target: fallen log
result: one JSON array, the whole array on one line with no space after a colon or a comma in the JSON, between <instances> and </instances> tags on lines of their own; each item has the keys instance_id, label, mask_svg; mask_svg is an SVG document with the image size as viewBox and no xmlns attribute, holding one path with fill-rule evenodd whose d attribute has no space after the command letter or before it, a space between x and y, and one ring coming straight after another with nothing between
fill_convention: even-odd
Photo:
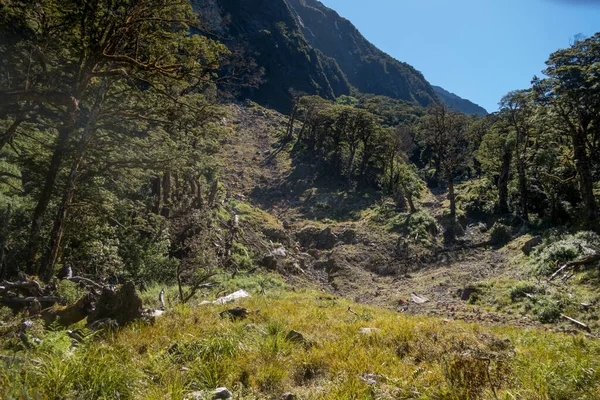
<instances>
[{"instance_id":1,"label":"fallen log","mask_svg":"<svg viewBox=\"0 0 600 400\"><path fill-rule=\"evenodd\" d=\"M30 294L33 296L40 296L43 292L41 285L37 281L33 280L25 281L14 282L4 281L0 283L0 292L4 292L17 289L22 291L26 290Z\"/></svg>"},{"instance_id":2,"label":"fallen log","mask_svg":"<svg viewBox=\"0 0 600 400\"><path fill-rule=\"evenodd\" d=\"M47 303L54 304L59 302L62 300L60 297L50 296L32 297L0 297L0 302L9 305L28 305L35 302L36 300L41 303Z\"/></svg>"},{"instance_id":3,"label":"fallen log","mask_svg":"<svg viewBox=\"0 0 600 400\"><path fill-rule=\"evenodd\" d=\"M104 289L104 286L93 281L87 278L82 277L78 276L73 276L75 277L65 278L65 279L73 282L82 284L86 286L90 286L100 290Z\"/></svg>"},{"instance_id":4,"label":"fallen log","mask_svg":"<svg viewBox=\"0 0 600 400\"><path fill-rule=\"evenodd\" d=\"M548 280L549 282L553 280L564 271L569 268L585 265L591 264L600 261L600 253L597 253L578 260L571 261L567 263L560 268L553 274L552 274Z\"/></svg>"},{"instance_id":5,"label":"fallen log","mask_svg":"<svg viewBox=\"0 0 600 400\"><path fill-rule=\"evenodd\" d=\"M563 314L561 314L561 317L566 320L574 324L588 332L591 333L591 328L589 328L589 326L581 322Z\"/></svg>"}]
</instances>

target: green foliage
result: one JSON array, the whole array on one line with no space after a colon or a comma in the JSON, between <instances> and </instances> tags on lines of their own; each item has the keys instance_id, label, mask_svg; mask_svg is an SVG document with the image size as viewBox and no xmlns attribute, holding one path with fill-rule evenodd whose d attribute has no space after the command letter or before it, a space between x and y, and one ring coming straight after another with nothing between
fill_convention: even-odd
<instances>
[{"instance_id":1,"label":"green foliage","mask_svg":"<svg viewBox=\"0 0 600 400\"><path fill-rule=\"evenodd\" d=\"M507 243L511 240L512 236L512 232L511 228L501 223L496 222L492 227L489 232L491 242L498 245L503 245Z\"/></svg>"},{"instance_id":2,"label":"green foliage","mask_svg":"<svg viewBox=\"0 0 600 400\"><path fill-rule=\"evenodd\" d=\"M545 294L545 289L539 285L539 283L530 282L526 281L520 281L510 289L510 297L513 302L516 302L521 300L527 298L527 294L533 295L536 294Z\"/></svg>"},{"instance_id":3,"label":"green foliage","mask_svg":"<svg viewBox=\"0 0 600 400\"><path fill-rule=\"evenodd\" d=\"M544 245L537 247L532 254L530 264L534 273L541 275L550 275L567 262L574 260L593 253L593 248L600 246L600 237L596 233L588 231L583 231L572 235L561 235L551 238L544 243Z\"/></svg>"},{"instance_id":4,"label":"green foliage","mask_svg":"<svg viewBox=\"0 0 600 400\"><path fill-rule=\"evenodd\" d=\"M488 216L493 216L496 211L497 193L497 189L489 179L474 179L459 186L459 193L457 196L457 202L459 209L463 210L468 217L482 219Z\"/></svg>"}]
</instances>

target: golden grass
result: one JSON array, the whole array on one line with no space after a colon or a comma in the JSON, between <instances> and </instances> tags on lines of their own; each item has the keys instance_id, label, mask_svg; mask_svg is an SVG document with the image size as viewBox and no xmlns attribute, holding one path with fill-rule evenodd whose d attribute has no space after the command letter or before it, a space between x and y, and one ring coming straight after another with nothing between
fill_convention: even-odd
<instances>
[{"instance_id":1,"label":"golden grass","mask_svg":"<svg viewBox=\"0 0 600 400\"><path fill-rule=\"evenodd\" d=\"M61 331L47 333L40 348L18 352L21 357L41 360L43 364L15 364L0 370L0 393L4 398L83 398L183 399L189 392L225 386L234 392L236 399L279 399L282 393L290 391L304 399L447 399L492 398L513 399L600 399L600 344L592 339L505 327L486 327L424 317L409 316L357 304L319 292L276 290L264 296L256 295L236 305L260 311L243 320L235 321L218 317L227 306L177 307L156 321L155 325L136 324L104 337L93 337L77 347L71 347ZM287 341L286 336L291 329L302 333L306 340L302 343ZM373 328L370 334L361 333L361 328Z\"/></svg>"}]
</instances>

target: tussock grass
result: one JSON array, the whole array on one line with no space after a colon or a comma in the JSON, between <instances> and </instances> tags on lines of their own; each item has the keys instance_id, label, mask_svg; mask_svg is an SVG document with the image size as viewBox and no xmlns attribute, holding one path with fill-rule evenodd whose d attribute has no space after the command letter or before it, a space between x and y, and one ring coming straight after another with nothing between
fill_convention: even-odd
<instances>
[{"instance_id":1,"label":"tussock grass","mask_svg":"<svg viewBox=\"0 0 600 400\"><path fill-rule=\"evenodd\" d=\"M41 366L32 362L3 364L0 370L0 397L8 399L34 398L113 399L183 399L189 392L226 386L240 399L275 399L288 390L305 399L464 399L493 398L493 390L500 399L595 399L600 397L600 344L595 340L534 330L526 331L508 327L485 327L424 317L409 316L357 304L319 292L277 288L243 300L236 305L260 311L243 320L235 321L218 317L227 306L176 306L152 325L136 324L103 336L93 336L73 347L62 331L45 332L41 345L32 349L15 351L19 357L41 361ZM291 329L302 333L305 340L300 342L285 340ZM361 328L374 328L368 333L361 333Z\"/></svg>"}]
</instances>

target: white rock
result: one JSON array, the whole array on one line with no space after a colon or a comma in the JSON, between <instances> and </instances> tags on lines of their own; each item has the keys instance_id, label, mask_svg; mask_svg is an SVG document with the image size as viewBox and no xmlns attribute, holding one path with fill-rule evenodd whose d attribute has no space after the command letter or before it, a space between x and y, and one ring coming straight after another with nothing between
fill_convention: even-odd
<instances>
[{"instance_id":1,"label":"white rock","mask_svg":"<svg viewBox=\"0 0 600 400\"><path fill-rule=\"evenodd\" d=\"M219 298L211 303L217 305L230 303L237 300L244 298L250 297L250 294L246 292L246 291L242 289L235 292L229 295Z\"/></svg>"}]
</instances>

